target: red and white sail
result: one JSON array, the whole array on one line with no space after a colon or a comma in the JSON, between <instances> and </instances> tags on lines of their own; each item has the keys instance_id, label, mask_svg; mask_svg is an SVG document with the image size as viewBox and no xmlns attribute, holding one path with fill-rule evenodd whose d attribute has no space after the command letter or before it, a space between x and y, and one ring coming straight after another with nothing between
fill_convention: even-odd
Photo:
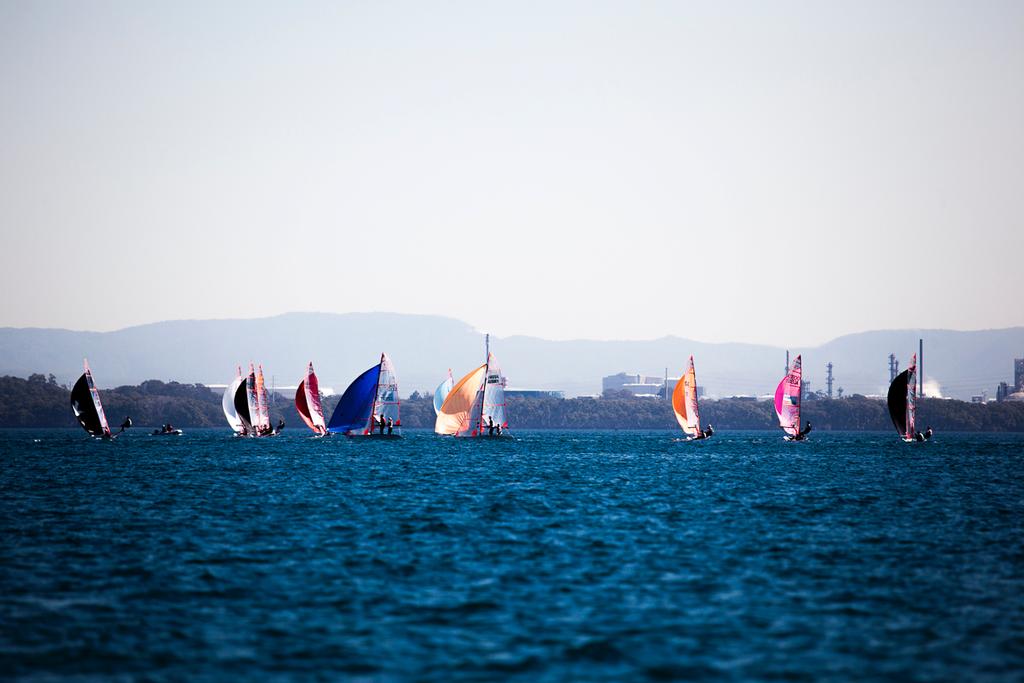
<instances>
[{"instance_id":1,"label":"red and white sail","mask_svg":"<svg viewBox=\"0 0 1024 683\"><path fill-rule=\"evenodd\" d=\"M326 434L327 430L320 397L317 377L314 371L312 362L308 362L306 378L301 381L297 389L295 401L297 410L300 416L313 431L318 434Z\"/></svg>"}]
</instances>

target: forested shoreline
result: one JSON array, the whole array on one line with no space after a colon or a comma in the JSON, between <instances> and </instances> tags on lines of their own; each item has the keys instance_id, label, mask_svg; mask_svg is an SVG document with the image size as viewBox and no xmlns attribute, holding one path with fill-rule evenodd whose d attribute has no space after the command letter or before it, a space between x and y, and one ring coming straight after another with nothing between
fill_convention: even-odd
<instances>
[{"instance_id":1,"label":"forested shoreline","mask_svg":"<svg viewBox=\"0 0 1024 683\"><path fill-rule=\"evenodd\" d=\"M670 406L666 401L619 396L603 398L509 398L510 427L525 429L673 429L677 426ZM100 391L108 420L114 425L129 415L140 428L169 423L182 427L227 427L221 408L221 394L202 385L150 380L136 386L125 386ZM69 406L70 389L57 383L52 375L35 374L26 379L8 376L0 377L0 428L35 427L73 427L77 425ZM922 399L919 404L919 426L931 425L938 431L1024 432L1024 403L995 403L977 404L954 400ZM883 401L857 396L836 400L809 400L804 403L803 416L819 430L889 430L892 426ZM771 402L724 398L701 402L702 423L711 423L718 429L777 429ZM402 425L413 428L432 428L434 415L430 398L415 394L401 403ZM305 428L294 407L292 397L276 394L272 411L275 421L282 416L290 429ZM340 397L332 396L323 398L324 413L329 416Z\"/></svg>"}]
</instances>

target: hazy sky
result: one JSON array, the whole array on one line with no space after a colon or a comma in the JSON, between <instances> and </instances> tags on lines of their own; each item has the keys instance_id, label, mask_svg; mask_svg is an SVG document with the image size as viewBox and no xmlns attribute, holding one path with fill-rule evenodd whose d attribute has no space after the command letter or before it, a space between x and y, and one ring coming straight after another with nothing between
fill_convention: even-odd
<instances>
[{"instance_id":1,"label":"hazy sky","mask_svg":"<svg viewBox=\"0 0 1024 683\"><path fill-rule=\"evenodd\" d=\"M499 335L528 334L552 338L650 338L672 333L701 340L812 344L852 331L894 327L984 328L1024 325L1024 2L614 2L340 2L326 3L52 2L0 0L0 325L106 330L171 318L252 317L290 311L392 311L449 315Z\"/></svg>"}]
</instances>

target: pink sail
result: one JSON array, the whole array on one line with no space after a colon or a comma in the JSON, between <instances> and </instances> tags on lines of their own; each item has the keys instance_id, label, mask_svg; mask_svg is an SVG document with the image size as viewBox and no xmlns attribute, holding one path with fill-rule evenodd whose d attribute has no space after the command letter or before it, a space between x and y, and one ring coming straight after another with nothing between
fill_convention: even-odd
<instances>
[{"instance_id":1,"label":"pink sail","mask_svg":"<svg viewBox=\"0 0 1024 683\"><path fill-rule=\"evenodd\" d=\"M801 356L798 354L789 372L778 385L775 394L775 409L781 428L791 436L796 436L800 430L801 377Z\"/></svg>"}]
</instances>

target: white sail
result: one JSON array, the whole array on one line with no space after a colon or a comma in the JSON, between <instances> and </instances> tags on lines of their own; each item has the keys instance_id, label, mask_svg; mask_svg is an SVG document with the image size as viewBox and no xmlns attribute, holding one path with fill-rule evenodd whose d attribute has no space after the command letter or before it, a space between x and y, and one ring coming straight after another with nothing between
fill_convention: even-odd
<instances>
[{"instance_id":1,"label":"white sail","mask_svg":"<svg viewBox=\"0 0 1024 683\"><path fill-rule=\"evenodd\" d=\"M234 396L243 380L239 375L225 390L222 400L222 408L228 423L235 433L240 433L244 430L241 418L238 415L234 405Z\"/></svg>"},{"instance_id":2,"label":"white sail","mask_svg":"<svg viewBox=\"0 0 1024 683\"><path fill-rule=\"evenodd\" d=\"M398 385L397 374L393 364L387 354L383 353L381 357L380 369L373 406L371 410L371 420L375 415L378 420L381 416L386 420L391 420L396 427L400 427L400 404L398 396Z\"/></svg>"},{"instance_id":3,"label":"white sail","mask_svg":"<svg viewBox=\"0 0 1024 683\"><path fill-rule=\"evenodd\" d=\"M508 427L506 416L506 407L504 393L505 380L494 354L489 354L487 375L485 381L482 399L483 403L481 413L480 434L488 428L488 424L492 422L495 426L499 426L503 429Z\"/></svg>"}]
</instances>

